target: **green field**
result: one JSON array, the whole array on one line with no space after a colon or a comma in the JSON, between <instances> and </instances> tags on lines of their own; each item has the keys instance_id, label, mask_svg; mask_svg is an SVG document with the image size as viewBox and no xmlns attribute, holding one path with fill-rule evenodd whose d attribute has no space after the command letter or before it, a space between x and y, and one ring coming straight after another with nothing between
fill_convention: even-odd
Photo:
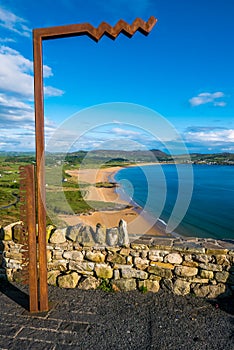
<instances>
[{"instance_id":1,"label":"green field","mask_svg":"<svg viewBox=\"0 0 234 350\"><path fill-rule=\"evenodd\" d=\"M114 203L98 202L91 201L87 202L83 199L86 189L90 184L77 184L75 179L66 174L64 170L71 169L71 166L67 165L59 167L54 165L46 166L46 184L47 182L46 193L47 219L47 224L53 223L59 225L65 225L59 218L59 214L77 214L84 213L96 210L106 209L108 210L112 209L115 205ZM34 161L30 156L27 163L27 157L18 159L14 157L10 159L0 155L0 226L5 226L16 221L20 220L20 203L13 204L17 201L17 196L19 196L20 179L19 178L19 167L25 165L30 164ZM97 186L109 187L109 183L98 183ZM66 182L63 182L64 178L66 178ZM4 208L5 206L9 206L9 208ZM77 164L75 168L79 168ZM111 188L114 184L110 184Z\"/></svg>"},{"instance_id":2,"label":"green field","mask_svg":"<svg viewBox=\"0 0 234 350\"><path fill-rule=\"evenodd\" d=\"M23 165L23 163L13 163L6 161L4 157L0 157L0 208L11 205L11 204L15 203L19 194L19 169L18 171L19 166ZM15 221L19 220L20 215L19 214L19 204L10 206L9 208L0 210L0 226L4 226Z\"/></svg>"}]
</instances>

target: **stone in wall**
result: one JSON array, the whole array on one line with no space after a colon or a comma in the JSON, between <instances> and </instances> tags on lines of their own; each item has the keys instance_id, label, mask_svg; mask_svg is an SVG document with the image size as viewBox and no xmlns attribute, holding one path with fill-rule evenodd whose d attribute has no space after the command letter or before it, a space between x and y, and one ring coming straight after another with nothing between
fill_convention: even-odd
<instances>
[{"instance_id":1,"label":"stone in wall","mask_svg":"<svg viewBox=\"0 0 234 350\"><path fill-rule=\"evenodd\" d=\"M84 254L83 256L82 252L78 251L64 251L62 255L63 258L66 259L77 261L83 261L84 259Z\"/></svg>"},{"instance_id":2,"label":"stone in wall","mask_svg":"<svg viewBox=\"0 0 234 350\"><path fill-rule=\"evenodd\" d=\"M134 263L136 267L140 269L144 269L148 267L149 263L149 260L145 258L137 257L134 258Z\"/></svg>"},{"instance_id":3,"label":"stone in wall","mask_svg":"<svg viewBox=\"0 0 234 350\"><path fill-rule=\"evenodd\" d=\"M112 286L114 290L118 291L129 291L136 290L137 288L136 279L132 278L130 279L121 279L112 281Z\"/></svg>"},{"instance_id":4,"label":"stone in wall","mask_svg":"<svg viewBox=\"0 0 234 350\"><path fill-rule=\"evenodd\" d=\"M150 250L149 253L149 260L153 261L157 261L162 262L163 260L163 256L161 251L157 250Z\"/></svg>"},{"instance_id":5,"label":"stone in wall","mask_svg":"<svg viewBox=\"0 0 234 350\"><path fill-rule=\"evenodd\" d=\"M61 288L75 288L77 285L80 278L80 276L75 272L71 272L71 273L64 275L59 276L58 279L58 286Z\"/></svg>"},{"instance_id":6,"label":"stone in wall","mask_svg":"<svg viewBox=\"0 0 234 350\"><path fill-rule=\"evenodd\" d=\"M230 293L228 289L225 285L225 284L220 283L216 285L202 285L198 284L193 288L193 292L197 297L210 298L216 298L219 296L228 296L229 292Z\"/></svg>"},{"instance_id":7,"label":"stone in wall","mask_svg":"<svg viewBox=\"0 0 234 350\"><path fill-rule=\"evenodd\" d=\"M22 257L22 252L20 250L16 249L17 250L10 250L5 252L4 255L5 258L9 258L10 259L18 262L19 263L23 262L22 261L23 255Z\"/></svg>"},{"instance_id":8,"label":"stone in wall","mask_svg":"<svg viewBox=\"0 0 234 350\"><path fill-rule=\"evenodd\" d=\"M97 252L87 251L85 257L90 261L98 263L103 263L105 260L105 255L100 252Z\"/></svg>"},{"instance_id":9,"label":"stone in wall","mask_svg":"<svg viewBox=\"0 0 234 350\"><path fill-rule=\"evenodd\" d=\"M90 290L95 289L100 285L100 281L94 277L92 276L90 276L86 278L80 283L79 282L78 288L84 290Z\"/></svg>"},{"instance_id":10,"label":"stone in wall","mask_svg":"<svg viewBox=\"0 0 234 350\"><path fill-rule=\"evenodd\" d=\"M63 271L67 271L68 265L68 264L67 260L63 259L61 260L54 260L50 262L48 262L47 267L48 271L55 270Z\"/></svg>"},{"instance_id":11,"label":"stone in wall","mask_svg":"<svg viewBox=\"0 0 234 350\"><path fill-rule=\"evenodd\" d=\"M2 229L1 230L1 234L0 239L3 240L7 241L11 241L13 237L12 232L13 234L12 230L13 232L13 227L17 225L22 225L22 221L18 221L18 222L13 223L6 226Z\"/></svg>"},{"instance_id":12,"label":"stone in wall","mask_svg":"<svg viewBox=\"0 0 234 350\"><path fill-rule=\"evenodd\" d=\"M51 262L52 260L52 251L51 250L47 250L47 262Z\"/></svg>"},{"instance_id":13,"label":"stone in wall","mask_svg":"<svg viewBox=\"0 0 234 350\"><path fill-rule=\"evenodd\" d=\"M148 250L149 250L149 248L146 244L140 243L131 243L131 248L137 251Z\"/></svg>"},{"instance_id":14,"label":"stone in wall","mask_svg":"<svg viewBox=\"0 0 234 350\"><path fill-rule=\"evenodd\" d=\"M221 265L227 268L231 267L230 266L230 262L227 258L226 255L216 255L216 263L219 265Z\"/></svg>"},{"instance_id":15,"label":"stone in wall","mask_svg":"<svg viewBox=\"0 0 234 350\"><path fill-rule=\"evenodd\" d=\"M183 266L176 266L175 269L175 274L181 277L192 277L197 275L198 273L198 269L193 267Z\"/></svg>"},{"instance_id":16,"label":"stone in wall","mask_svg":"<svg viewBox=\"0 0 234 350\"><path fill-rule=\"evenodd\" d=\"M161 284L163 288L168 290L172 292L173 292L173 288L174 288L173 284L172 279L171 279L163 278L165 279L161 279ZM151 275L150 278L152 277Z\"/></svg>"},{"instance_id":17,"label":"stone in wall","mask_svg":"<svg viewBox=\"0 0 234 350\"><path fill-rule=\"evenodd\" d=\"M50 237L52 233L56 230L56 227L53 225L48 225L46 229L46 241L49 242Z\"/></svg>"},{"instance_id":18,"label":"stone in wall","mask_svg":"<svg viewBox=\"0 0 234 350\"><path fill-rule=\"evenodd\" d=\"M24 234L24 229L22 223L17 223L19 224L15 224L12 228L12 238L15 243L23 243L22 240L22 238Z\"/></svg>"},{"instance_id":19,"label":"stone in wall","mask_svg":"<svg viewBox=\"0 0 234 350\"><path fill-rule=\"evenodd\" d=\"M123 278L127 278L128 279L133 278L145 280L148 278L148 273L144 271L135 269L134 268L126 267L121 269L121 274Z\"/></svg>"},{"instance_id":20,"label":"stone in wall","mask_svg":"<svg viewBox=\"0 0 234 350\"><path fill-rule=\"evenodd\" d=\"M124 245L128 245L129 243L129 238L127 229L127 225L126 221L125 221L121 219L119 223L119 242L118 242L120 246Z\"/></svg>"},{"instance_id":21,"label":"stone in wall","mask_svg":"<svg viewBox=\"0 0 234 350\"><path fill-rule=\"evenodd\" d=\"M70 261L68 270L74 270L78 272L79 274L86 275L93 275L94 267L96 265L92 262L84 261L82 262Z\"/></svg>"},{"instance_id":22,"label":"stone in wall","mask_svg":"<svg viewBox=\"0 0 234 350\"><path fill-rule=\"evenodd\" d=\"M219 284L210 286L210 292L208 296L208 298L212 298L213 299L219 297L225 297L230 295L230 292L227 286L223 283L217 283Z\"/></svg>"},{"instance_id":23,"label":"stone in wall","mask_svg":"<svg viewBox=\"0 0 234 350\"><path fill-rule=\"evenodd\" d=\"M53 255L53 260L62 260L63 258L63 250L61 250L57 249L59 250L54 250Z\"/></svg>"},{"instance_id":24,"label":"stone in wall","mask_svg":"<svg viewBox=\"0 0 234 350\"><path fill-rule=\"evenodd\" d=\"M182 264L183 266L192 267L199 267L199 263L194 261L183 261Z\"/></svg>"},{"instance_id":25,"label":"stone in wall","mask_svg":"<svg viewBox=\"0 0 234 350\"><path fill-rule=\"evenodd\" d=\"M118 269L113 271L113 276L114 280L120 279L120 272Z\"/></svg>"},{"instance_id":26,"label":"stone in wall","mask_svg":"<svg viewBox=\"0 0 234 350\"><path fill-rule=\"evenodd\" d=\"M114 253L108 253L107 260L107 262L115 263L120 264L126 264L126 256L122 256L121 254L116 253L112 254Z\"/></svg>"},{"instance_id":27,"label":"stone in wall","mask_svg":"<svg viewBox=\"0 0 234 350\"><path fill-rule=\"evenodd\" d=\"M201 270L202 269L212 271L222 271L222 266L212 263L206 263L208 264L202 263L200 265Z\"/></svg>"},{"instance_id":28,"label":"stone in wall","mask_svg":"<svg viewBox=\"0 0 234 350\"><path fill-rule=\"evenodd\" d=\"M173 286L173 292L178 295L182 295L182 296L186 295L190 293L190 282L185 281L181 279L176 279Z\"/></svg>"},{"instance_id":29,"label":"stone in wall","mask_svg":"<svg viewBox=\"0 0 234 350\"><path fill-rule=\"evenodd\" d=\"M216 272L215 274L215 278L217 282L227 283L225 282L227 282L229 277L229 273L227 271L223 271L221 272Z\"/></svg>"},{"instance_id":30,"label":"stone in wall","mask_svg":"<svg viewBox=\"0 0 234 350\"><path fill-rule=\"evenodd\" d=\"M204 270L200 270L200 275L202 278L213 279L214 275L214 272L212 271Z\"/></svg>"},{"instance_id":31,"label":"stone in wall","mask_svg":"<svg viewBox=\"0 0 234 350\"><path fill-rule=\"evenodd\" d=\"M146 291L149 292L157 293L158 292L160 288L159 281L149 280L145 280L143 281L139 281L138 284L138 288L141 289L142 287L146 288Z\"/></svg>"},{"instance_id":32,"label":"stone in wall","mask_svg":"<svg viewBox=\"0 0 234 350\"><path fill-rule=\"evenodd\" d=\"M144 265L148 266L149 264L149 260L145 258L141 258L137 256L134 258L134 264L137 265Z\"/></svg>"},{"instance_id":33,"label":"stone in wall","mask_svg":"<svg viewBox=\"0 0 234 350\"><path fill-rule=\"evenodd\" d=\"M119 237L119 232L117 227L112 228L108 229L107 228L106 241L107 245L112 246L116 246L118 245Z\"/></svg>"},{"instance_id":34,"label":"stone in wall","mask_svg":"<svg viewBox=\"0 0 234 350\"><path fill-rule=\"evenodd\" d=\"M77 240L78 242L89 246L93 246L95 244L94 237L94 232L92 227L90 226L82 226L79 232L79 234Z\"/></svg>"},{"instance_id":35,"label":"stone in wall","mask_svg":"<svg viewBox=\"0 0 234 350\"><path fill-rule=\"evenodd\" d=\"M172 264L176 264L180 265L182 263L183 259L179 253L171 253L167 255L166 255L164 259L164 262L168 262Z\"/></svg>"},{"instance_id":36,"label":"stone in wall","mask_svg":"<svg viewBox=\"0 0 234 350\"><path fill-rule=\"evenodd\" d=\"M78 240L79 235L82 225L83 224L76 224L78 225L68 227L66 234L66 238L71 241L73 242L77 242Z\"/></svg>"},{"instance_id":37,"label":"stone in wall","mask_svg":"<svg viewBox=\"0 0 234 350\"><path fill-rule=\"evenodd\" d=\"M95 241L96 243L101 244L105 244L106 242L106 230L105 226L102 226L99 222L96 226Z\"/></svg>"},{"instance_id":38,"label":"stone in wall","mask_svg":"<svg viewBox=\"0 0 234 350\"><path fill-rule=\"evenodd\" d=\"M66 230L68 229L64 228L62 229L57 229L53 232L52 233L49 240L50 243L60 244L61 243L65 243L66 241Z\"/></svg>"},{"instance_id":39,"label":"stone in wall","mask_svg":"<svg viewBox=\"0 0 234 350\"><path fill-rule=\"evenodd\" d=\"M130 252L130 248L121 248L120 253L121 255L125 256L129 256Z\"/></svg>"},{"instance_id":40,"label":"stone in wall","mask_svg":"<svg viewBox=\"0 0 234 350\"><path fill-rule=\"evenodd\" d=\"M207 264L211 261L212 257L208 255L204 254L196 254L194 258L195 261L200 262L206 264Z\"/></svg>"},{"instance_id":41,"label":"stone in wall","mask_svg":"<svg viewBox=\"0 0 234 350\"><path fill-rule=\"evenodd\" d=\"M171 237L168 244L166 238L161 246L162 240L156 238L147 244L145 239L139 239L129 245L123 243L120 232L120 226L107 230L110 234L109 238L96 239L95 233L89 226L79 225L78 227L65 229L52 229L48 246L48 283L66 288L95 289L100 283L102 278L110 280L114 290L126 291L144 287L149 291L157 292L160 287L166 288L179 295L185 295L191 292L197 296L212 298L229 295L234 287L234 244L229 243L228 250L223 242L216 242L213 249L212 244L208 242L209 249L205 248L207 241L196 239L196 247L190 246L187 250L187 242L181 243L181 239L174 239L177 245L174 251L173 241ZM15 243L11 240L1 242L0 253L0 269L8 279L17 278L17 270L22 268L22 245ZM13 226L11 224L11 234ZM179 250L180 245L183 249Z\"/></svg>"},{"instance_id":42,"label":"stone in wall","mask_svg":"<svg viewBox=\"0 0 234 350\"><path fill-rule=\"evenodd\" d=\"M105 264L96 264L95 269L94 269L96 274L98 278L109 279L111 279L113 276L113 271L111 267L109 265Z\"/></svg>"},{"instance_id":43,"label":"stone in wall","mask_svg":"<svg viewBox=\"0 0 234 350\"><path fill-rule=\"evenodd\" d=\"M152 274L154 274L163 278L170 279L173 277L172 270L172 268L170 264L165 264L161 266L155 265L157 266L149 266L147 269L148 272Z\"/></svg>"},{"instance_id":44,"label":"stone in wall","mask_svg":"<svg viewBox=\"0 0 234 350\"><path fill-rule=\"evenodd\" d=\"M56 286L57 284L57 280L58 276L62 273L58 270L51 270L53 271L48 271L47 277L47 281L49 285Z\"/></svg>"}]
</instances>

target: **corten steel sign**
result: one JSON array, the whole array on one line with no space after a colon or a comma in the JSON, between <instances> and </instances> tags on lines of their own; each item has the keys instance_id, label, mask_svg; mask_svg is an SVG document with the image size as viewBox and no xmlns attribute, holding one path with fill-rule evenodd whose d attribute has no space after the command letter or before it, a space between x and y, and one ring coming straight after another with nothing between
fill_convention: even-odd
<instances>
[{"instance_id":1,"label":"corten steel sign","mask_svg":"<svg viewBox=\"0 0 234 350\"><path fill-rule=\"evenodd\" d=\"M19 167L20 173L20 215L23 222L23 227L20 232L21 234L20 241L23 245L22 249L23 253L22 274L22 282L29 285L29 308L31 312L38 312L38 288L37 265L37 254L36 231L36 214L35 191L35 169L34 165L27 165Z\"/></svg>"},{"instance_id":2,"label":"corten steel sign","mask_svg":"<svg viewBox=\"0 0 234 350\"><path fill-rule=\"evenodd\" d=\"M138 31L145 35L148 35L156 23L157 21L153 16L146 22L139 18L135 19L131 25L122 20L121 20L113 27L104 22L100 24L98 28L94 28L91 24L87 23L37 29L33 29L34 61L34 91L35 113L36 135L36 179L37 197L38 237L39 265L39 271L38 275L39 279L40 311L47 311L48 307L47 265L46 244L46 218L45 195L45 161L44 128L44 107L43 84L43 70L42 47L42 41L44 40L86 35L97 42L98 42L104 34L113 40L121 33L131 38L137 30Z\"/></svg>"}]
</instances>

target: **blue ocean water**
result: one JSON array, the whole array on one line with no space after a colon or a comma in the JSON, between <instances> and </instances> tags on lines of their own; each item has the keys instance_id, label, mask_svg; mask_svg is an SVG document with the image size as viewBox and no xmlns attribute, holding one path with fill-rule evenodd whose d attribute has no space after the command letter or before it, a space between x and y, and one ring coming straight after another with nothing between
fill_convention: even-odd
<instances>
[{"instance_id":1,"label":"blue ocean water","mask_svg":"<svg viewBox=\"0 0 234 350\"><path fill-rule=\"evenodd\" d=\"M220 239L225 238L234 239L234 166L202 165L178 165L167 164L163 165L155 165L131 167L122 169L115 175L115 179L121 186L121 193L129 197L155 219L159 218L163 222L167 223L171 220L180 220L178 212L174 214L179 217L172 218L173 208L184 203L176 203L180 184L187 181L188 189L192 187L192 198L186 198L187 194L186 186L182 186L185 193L180 194L188 204L187 212L173 231L183 236L207 237ZM181 174L188 174L191 169L193 172L193 178L190 176L185 176L181 178Z\"/></svg>"}]
</instances>

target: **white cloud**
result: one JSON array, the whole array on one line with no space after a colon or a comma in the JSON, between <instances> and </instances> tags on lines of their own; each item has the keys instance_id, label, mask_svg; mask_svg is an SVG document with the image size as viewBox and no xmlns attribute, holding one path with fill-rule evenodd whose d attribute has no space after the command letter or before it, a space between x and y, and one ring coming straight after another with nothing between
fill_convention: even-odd
<instances>
[{"instance_id":1,"label":"white cloud","mask_svg":"<svg viewBox=\"0 0 234 350\"><path fill-rule=\"evenodd\" d=\"M34 113L29 111L24 113L19 109L10 117L9 111L5 117L0 111L0 127L1 131L0 146L0 150L11 151L31 151L35 150L35 130ZM45 139L49 138L56 128L56 126L49 120L45 119Z\"/></svg>"},{"instance_id":2,"label":"white cloud","mask_svg":"<svg viewBox=\"0 0 234 350\"><path fill-rule=\"evenodd\" d=\"M2 37L0 37L0 125L1 133L0 148L8 151L13 150L31 150L35 149L35 119L33 105L33 61L23 56L20 52L15 50L8 46L4 46L5 43L15 42L16 34L25 37L31 37L31 30L28 25L27 21L8 10L0 6L0 26L2 29ZM64 91L51 86L45 86L45 95L49 97L52 96L61 96ZM55 128L55 124L45 118L45 136L49 137ZM53 76L52 69L44 64L43 69L44 79Z\"/></svg>"},{"instance_id":3,"label":"white cloud","mask_svg":"<svg viewBox=\"0 0 234 350\"><path fill-rule=\"evenodd\" d=\"M11 42L15 42L15 40L11 38L1 38L0 36L0 43L6 43Z\"/></svg>"},{"instance_id":4,"label":"white cloud","mask_svg":"<svg viewBox=\"0 0 234 350\"><path fill-rule=\"evenodd\" d=\"M127 129L118 128L114 128L110 131L119 136L131 137L134 136L139 136L142 134L139 132Z\"/></svg>"},{"instance_id":5,"label":"white cloud","mask_svg":"<svg viewBox=\"0 0 234 350\"><path fill-rule=\"evenodd\" d=\"M194 142L209 143L211 144L216 143L224 143L222 144L229 143L234 143L234 129L223 129L219 130L213 130L195 131L187 132L185 135L186 140L190 142Z\"/></svg>"},{"instance_id":6,"label":"white cloud","mask_svg":"<svg viewBox=\"0 0 234 350\"><path fill-rule=\"evenodd\" d=\"M0 90L15 93L26 98L33 99L33 62L22 55L17 51L9 47L5 46L0 46ZM62 90L52 87L45 87L45 94L48 94L48 96L60 96L64 93ZM45 65L44 64L43 70L45 79L53 75L51 68Z\"/></svg>"},{"instance_id":7,"label":"white cloud","mask_svg":"<svg viewBox=\"0 0 234 350\"><path fill-rule=\"evenodd\" d=\"M11 12L7 10L2 7L0 7L0 26L19 35L27 37L30 37L31 31L31 30L27 25L27 21L20 17L19 17L12 12Z\"/></svg>"},{"instance_id":8,"label":"white cloud","mask_svg":"<svg viewBox=\"0 0 234 350\"><path fill-rule=\"evenodd\" d=\"M0 89L4 91L12 92L17 93L24 96L32 97L33 88L32 66L32 62L24 57L17 51L5 46L0 46Z\"/></svg>"},{"instance_id":9,"label":"white cloud","mask_svg":"<svg viewBox=\"0 0 234 350\"><path fill-rule=\"evenodd\" d=\"M225 107L226 106L226 102L222 101L218 102L214 102L214 106Z\"/></svg>"},{"instance_id":10,"label":"white cloud","mask_svg":"<svg viewBox=\"0 0 234 350\"><path fill-rule=\"evenodd\" d=\"M189 101L192 107L197 106L204 104L210 103L214 105L212 106L217 106L222 107L226 106L226 102L222 101L218 101L216 100L225 96L223 92L213 92L215 93L203 92L205 93L201 93L196 96L191 98Z\"/></svg>"},{"instance_id":11,"label":"white cloud","mask_svg":"<svg viewBox=\"0 0 234 350\"><path fill-rule=\"evenodd\" d=\"M223 148L220 150L223 152L228 152L233 153L234 151L234 145L229 147Z\"/></svg>"},{"instance_id":12,"label":"white cloud","mask_svg":"<svg viewBox=\"0 0 234 350\"><path fill-rule=\"evenodd\" d=\"M32 110L32 107L28 104L22 101L17 99L14 97L8 97L7 95L0 93L0 105L3 106L10 108L17 108L23 110Z\"/></svg>"},{"instance_id":13,"label":"white cloud","mask_svg":"<svg viewBox=\"0 0 234 350\"><path fill-rule=\"evenodd\" d=\"M64 91L60 89L55 88L50 86L45 86L44 88L44 92L47 97L62 96L64 93Z\"/></svg>"},{"instance_id":14,"label":"white cloud","mask_svg":"<svg viewBox=\"0 0 234 350\"><path fill-rule=\"evenodd\" d=\"M0 46L0 109L1 149L10 150L31 150L35 149L35 119L33 105L33 62L25 57L19 52L7 46ZM52 96L61 96L64 91L51 86L45 86L45 95L49 97ZM56 127L49 121L45 119L45 136L49 137ZM43 68L45 78L51 77L53 74L51 68L45 65Z\"/></svg>"}]
</instances>

